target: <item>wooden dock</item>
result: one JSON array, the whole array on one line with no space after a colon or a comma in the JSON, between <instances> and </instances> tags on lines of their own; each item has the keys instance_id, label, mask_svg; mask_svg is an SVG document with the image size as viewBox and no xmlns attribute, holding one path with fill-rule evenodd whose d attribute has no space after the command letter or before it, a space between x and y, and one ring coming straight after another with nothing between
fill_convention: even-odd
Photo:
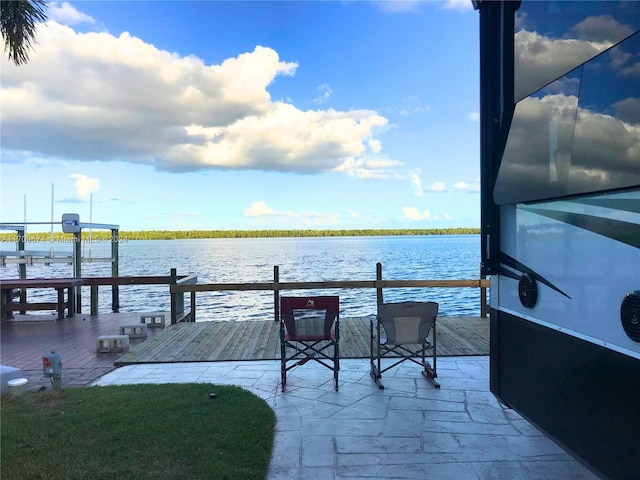
<instances>
[{"instance_id":1,"label":"wooden dock","mask_svg":"<svg viewBox=\"0 0 640 480\"><path fill-rule=\"evenodd\" d=\"M49 380L42 378L41 356L54 350L61 354L63 365L63 386L86 385L118 366L142 363L251 360L274 360L280 358L279 337L279 323L271 320L234 322L223 321L187 323L168 325L163 329L149 329L149 338L140 340L132 339L130 352L125 354L96 353L96 336L118 334L118 325L138 322L141 312L135 313L114 313L94 315L80 314L60 321L52 320L52 316L18 315L16 320L1 322L0 327L1 340L0 363L23 369L24 376L30 379L30 385L37 384L49 385ZM489 355L489 320L481 317L439 317L437 322L437 356ZM340 319L340 358L369 358L369 321L368 317ZM38 316L43 321L32 321Z\"/></svg>"},{"instance_id":2,"label":"wooden dock","mask_svg":"<svg viewBox=\"0 0 640 480\"><path fill-rule=\"evenodd\" d=\"M279 323L272 321L256 321L228 322L213 322L189 323L172 325L123 356L115 362L118 366L132 364L149 363L212 361L269 360L280 359ZM477 317L439 317L437 321L437 355L443 356L489 355L489 319ZM370 321L368 317L340 319L340 358L369 358Z\"/></svg>"}]
</instances>

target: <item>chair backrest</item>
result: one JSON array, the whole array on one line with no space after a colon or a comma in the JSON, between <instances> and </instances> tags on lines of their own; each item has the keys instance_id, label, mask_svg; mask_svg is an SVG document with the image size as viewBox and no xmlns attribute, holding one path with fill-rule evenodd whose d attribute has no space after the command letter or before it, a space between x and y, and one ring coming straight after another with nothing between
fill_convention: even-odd
<instances>
[{"instance_id":1,"label":"chair backrest","mask_svg":"<svg viewBox=\"0 0 640 480\"><path fill-rule=\"evenodd\" d=\"M384 328L387 338L385 343L397 345L404 344L419 344L424 343L437 317L439 304L435 302L399 302L395 303L383 303L378 305L378 320Z\"/></svg>"},{"instance_id":2,"label":"chair backrest","mask_svg":"<svg viewBox=\"0 0 640 480\"><path fill-rule=\"evenodd\" d=\"M331 339L332 329L335 322L339 320L339 296L309 296L307 297L280 297L280 309L281 321L284 322L287 334L290 340L302 339L307 340L312 340Z\"/></svg>"}]
</instances>

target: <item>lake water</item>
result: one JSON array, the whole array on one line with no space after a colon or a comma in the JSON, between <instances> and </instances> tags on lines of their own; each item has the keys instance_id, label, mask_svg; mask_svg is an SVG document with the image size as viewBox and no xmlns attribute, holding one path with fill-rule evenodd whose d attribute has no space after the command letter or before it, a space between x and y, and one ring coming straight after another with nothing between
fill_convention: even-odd
<instances>
[{"instance_id":1,"label":"lake water","mask_svg":"<svg viewBox=\"0 0 640 480\"><path fill-rule=\"evenodd\" d=\"M197 274L199 283L241 283L273 281L274 266L279 266L280 282L370 280L376 279L376 263L382 263L382 275L385 280L478 279L480 267L480 235L438 236L326 237L126 241L119 243L119 272L121 276L138 275L168 275L171 268L176 268L179 275ZM197 321L217 319L232 320L273 320L273 291L205 292L197 294ZM427 300L440 302L440 315L478 316L480 312L480 290L476 288L402 288L384 290L384 301ZM139 311L170 310L168 286L125 286L120 288L120 311ZM345 318L375 314L376 292L373 288L332 290L283 292L283 294L319 294L340 296L341 316ZM72 277L72 266L64 264L27 266L27 278ZM82 276L111 276L110 263L84 263L82 267ZM110 243L87 243L83 247L83 257L109 257ZM110 287L100 287L100 313L110 311L111 297ZM1 278L19 278L16 265L0 267ZM82 295L83 312L89 312L89 289L85 288ZM54 251L70 253L71 245L55 244ZM49 248L49 244L27 245L27 249L41 250ZM30 298L54 296L52 291L30 294ZM13 249L13 244L1 243L2 250Z\"/></svg>"}]
</instances>

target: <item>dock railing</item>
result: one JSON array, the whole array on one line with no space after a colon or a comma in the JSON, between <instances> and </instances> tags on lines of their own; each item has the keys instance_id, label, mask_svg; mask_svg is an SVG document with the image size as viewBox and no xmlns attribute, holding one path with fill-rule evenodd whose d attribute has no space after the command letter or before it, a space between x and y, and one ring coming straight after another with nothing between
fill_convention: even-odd
<instances>
[{"instance_id":1,"label":"dock railing","mask_svg":"<svg viewBox=\"0 0 640 480\"><path fill-rule=\"evenodd\" d=\"M320 281L290 282L281 282L279 276L279 267L274 265L274 277L273 282L243 283L208 283L198 284L197 281L171 282L170 291L173 300L173 295L191 293L190 321L195 321L196 313L196 293L232 291L274 291L274 321L279 321L279 299L281 290L338 289L376 289L378 304L383 302L383 289L388 288L480 288L481 317L486 317L488 310L486 295L487 290L490 286L490 280L485 278L470 280L386 280L382 279L382 265L378 262L376 280ZM172 323L174 323L174 311L172 299ZM176 310L176 319L178 315Z\"/></svg>"},{"instance_id":2,"label":"dock railing","mask_svg":"<svg viewBox=\"0 0 640 480\"><path fill-rule=\"evenodd\" d=\"M485 278L469 280L384 280L382 277L382 266L378 262L375 280L316 281L294 282L280 282L279 267L275 265L273 282L248 283L198 283L197 275L177 275L176 269L171 269L170 275L149 276L86 277L81 279L81 285L90 287L90 305L91 315L98 315L98 290L100 286L112 286L112 311L118 313L120 308L119 287L127 285L168 285L171 299L171 323L188 322L196 322L196 294L207 292L240 291L273 291L274 303L274 320L279 321L279 304L280 292L284 290L365 289L376 289L378 303L383 302L383 289L388 288L480 288L480 317L486 317L488 312L487 297L487 290L490 286L490 280ZM190 293L189 308L185 308L185 293ZM76 305L75 312L81 314L81 305Z\"/></svg>"}]
</instances>

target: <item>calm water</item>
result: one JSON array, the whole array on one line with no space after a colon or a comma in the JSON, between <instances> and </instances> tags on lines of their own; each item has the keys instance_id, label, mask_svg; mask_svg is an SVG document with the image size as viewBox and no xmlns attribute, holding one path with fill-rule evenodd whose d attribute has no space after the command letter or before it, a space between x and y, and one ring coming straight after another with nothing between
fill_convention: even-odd
<instances>
[{"instance_id":1,"label":"calm water","mask_svg":"<svg viewBox=\"0 0 640 480\"><path fill-rule=\"evenodd\" d=\"M197 274L199 283L241 283L273 281L274 266L279 265L280 282L306 281L375 280L377 262L382 262L383 279L479 279L480 239L478 235L458 236L421 236L243 239L212 239L160 241L125 241L120 243L120 275L168 275L171 268L176 268L179 274ZM205 292L197 294L197 309L198 321L217 319L232 320L273 319L273 292ZM418 289L384 289L385 301L430 300L440 302L440 315L480 315L480 290L473 288L456 288ZM168 286L125 286L120 289L120 311L139 311L170 310ZM369 316L375 312L376 294L374 289L332 290L284 292L291 294L338 294L341 302L341 317ZM50 265L27 266L27 278L72 276L71 265ZM111 268L109 263L82 263L83 276L111 276ZM95 243L84 245L83 256L95 258L110 256L110 243ZM110 312L111 298L110 287L101 287L100 292L100 312ZM0 268L1 278L18 278L15 264ZM89 312L89 291L87 287L83 292L83 312ZM70 252L71 245L53 245L56 252ZM47 250L50 244L30 245L26 249ZM37 294L43 298L54 293L43 292L30 295L34 300ZM13 249L13 244L1 243L2 250Z\"/></svg>"}]
</instances>

